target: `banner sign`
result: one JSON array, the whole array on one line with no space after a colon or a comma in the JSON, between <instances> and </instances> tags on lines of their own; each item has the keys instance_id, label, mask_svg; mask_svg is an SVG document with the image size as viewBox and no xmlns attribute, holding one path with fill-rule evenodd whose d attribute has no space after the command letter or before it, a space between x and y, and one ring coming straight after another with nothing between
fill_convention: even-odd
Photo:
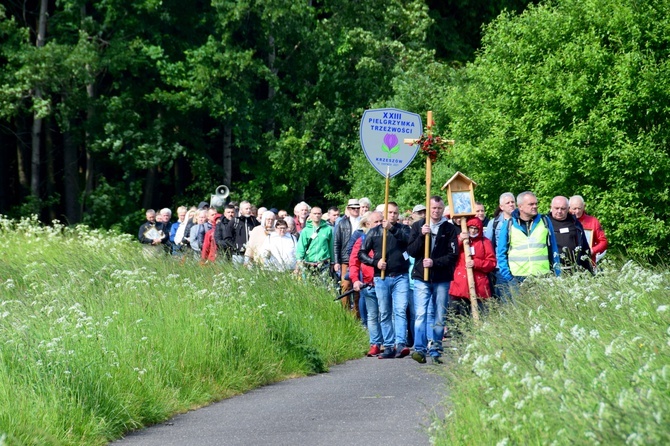
<instances>
[{"instance_id":1,"label":"banner sign","mask_svg":"<svg viewBox=\"0 0 670 446\"><path fill-rule=\"evenodd\" d=\"M410 145L403 143L403 139L419 139L423 131L421 117L417 114L393 108L373 109L365 111L361 120L360 129L360 139L363 150L370 163L381 175L386 176L387 167L391 178L401 172L412 162L418 151L418 144Z\"/></svg>"}]
</instances>

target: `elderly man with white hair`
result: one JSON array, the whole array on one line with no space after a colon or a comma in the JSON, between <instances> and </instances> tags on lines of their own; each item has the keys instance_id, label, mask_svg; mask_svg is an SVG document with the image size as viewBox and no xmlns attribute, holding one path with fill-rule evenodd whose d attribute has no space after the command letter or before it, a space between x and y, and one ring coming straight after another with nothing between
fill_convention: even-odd
<instances>
[{"instance_id":1,"label":"elderly man with white hair","mask_svg":"<svg viewBox=\"0 0 670 446\"><path fill-rule=\"evenodd\" d=\"M294 207L294 215L295 229L298 234L300 233L307 223L311 210L311 207L304 201L302 201Z\"/></svg>"},{"instance_id":2,"label":"elderly man with white hair","mask_svg":"<svg viewBox=\"0 0 670 446\"><path fill-rule=\"evenodd\" d=\"M494 218L489 221L484 230L484 236L491 241L494 252L496 251L497 243L502 226L512 217L512 213L516 208L516 203L514 194L510 192L505 192L499 196L499 207L494 213ZM500 287L495 286L498 283L502 284L504 281L500 273L499 268L496 268L494 272L488 275L493 295L498 298L505 300L505 293L501 292Z\"/></svg>"},{"instance_id":3,"label":"elderly man with white hair","mask_svg":"<svg viewBox=\"0 0 670 446\"><path fill-rule=\"evenodd\" d=\"M608 245L608 241L599 221L597 218L585 213L585 203L583 197L579 195L571 196L569 200L570 213L575 216L582 225L587 234L587 238L591 247L591 251L592 259L594 263L600 259L606 252Z\"/></svg>"},{"instance_id":4,"label":"elderly man with white hair","mask_svg":"<svg viewBox=\"0 0 670 446\"><path fill-rule=\"evenodd\" d=\"M274 230L274 225L276 221L276 216L272 211L266 210L262 215L260 225L256 227L251 231L248 242L246 246L244 265L250 266L254 263L263 263L263 259L259 255L261 248L266 240Z\"/></svg>"}]
</instances>

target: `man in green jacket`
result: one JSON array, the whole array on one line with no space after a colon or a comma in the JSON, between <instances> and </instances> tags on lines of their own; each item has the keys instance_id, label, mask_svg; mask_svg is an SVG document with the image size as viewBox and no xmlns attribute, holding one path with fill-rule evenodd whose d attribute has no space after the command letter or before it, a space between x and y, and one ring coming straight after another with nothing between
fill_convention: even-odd
<instances>
[{"instance_id":1,"label":"man in green jacket","mask_svg":"<svg viewBox=\"0 0 670 446\"><path fill-rule=\"evenodd\" d=\"M318 270L319 272L328 271L331 265L334 261L333 236L332 228L327 222L322 220L322 212L321 208L316 206L311 209L308 221L305 226L300 235L296 249L296 256L298 263L298 267L305 266Z\"/></svg>"}]
</instances>

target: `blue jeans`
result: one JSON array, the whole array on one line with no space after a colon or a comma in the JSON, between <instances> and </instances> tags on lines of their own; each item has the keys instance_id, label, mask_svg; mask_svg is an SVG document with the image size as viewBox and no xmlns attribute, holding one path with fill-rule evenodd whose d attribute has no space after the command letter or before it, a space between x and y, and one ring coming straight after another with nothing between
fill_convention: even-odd
<instances>
[{"instance_id":1,"label":"blue jeans","mask_svg":"<svg viewBox=\"0 0 670 446\"><path fill-rule=\"evenodd\" d=\"M442 341L444 334L444 329L449 301L449 294L450 282L431 283L418 280L414 280L414 292L415 312L416 316L415 325L414 347L416 351L421 353L426 354L428 341L432 341L430 350L428 353L432 356L440 356L443 350Z\"/></svg>"},{"instance_id":2,"label":"blue jeans","mask_svg":"<svg viewBox=\"0 0 670 446\"><path fill-rule=\"evenodd\" d=\"M527 278L523 276L514 276L512 280L508 281L502 277L499 273L496 273L497 277L496 289L498 290L501 303L506 304L508 303L515 304L514 295L518 294L519 290L519 285Z\"/></svg>"},{"instance_id":3,"label":"blue jeans","mask_svg":"<svg viewBox=\"0 0 670 446\"><path fill-rule=\"evenodd\" d=\"M370 345L382 345L384 341L382 335L379 318L379 307L377 297L374 289L366 288L360 290L360 296L364 299L367 310L367 324L370 341Z\"/></svg>"},{"instance_id":4,"label":"blue jeans","mask_svg":"<svg viewBox=\"0 0 670 446\"><path fill-rule=\"evenodd\" d=\"M385 346L393 347L393 340L387 337L387 333L392 337L395 332L395 346L406 345L407 319L406 313L408 302L409 282L407 273L383 279L379 277L374 277L375 291L379 302L381 323ZM384 325L390 323L390 330Z\"/></svg>"},{"instance_id":5,"label":"blue jeans","mask_svg":"<svg viewBox=\"0 0 670 446\"><path fill-rule=\"evenodd\" d=\"M410 287L408 291L408 340L411 348L414 344L415 320L416 319L415 310L414 297L413 299L414 294L414 290Z\"/></svg>"},{"instance_id":6,"label":"blue jeans","mask_svg":"<svg viewBox=\"0 0 670 446\"><path fill-rule=\"evenodd\" d=\"M359 297L358 304L360 317L362 322L364 326L367 326L367 321L368 317L367 312L367 303L363 293L359 293ZM367 291L372 292L370 293L375 294L373 290L368 289Z\"/></svg>"}]
</instances>

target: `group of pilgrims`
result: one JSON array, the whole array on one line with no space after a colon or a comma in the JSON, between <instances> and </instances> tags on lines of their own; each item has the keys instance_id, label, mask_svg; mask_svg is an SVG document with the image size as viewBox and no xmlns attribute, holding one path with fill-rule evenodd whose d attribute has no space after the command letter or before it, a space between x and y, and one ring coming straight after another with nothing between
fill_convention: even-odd
<instances>
[{"instance_id":1,"label":"group of pilgrims","mask_svg":"<svg viewBox=\"0 0 670 446\"><path fill-rule=\"evenodd\" d=\"M320 276L328 285L336 284L344 307L351 310L369 332L370 346L367 356L386 359L410 356L419 363L442 363L444 340L458 334L456 320L485 310L484 302L493 297L503 303L513 301L516 288L528 277L585 270L594 273L596 261L607 251L607 240L597 219L584 213L584 199L579 196L553 198L548 214L539 214L537 197L527 190L516 197L510 192L501 194L496 212L489 218L482 203L475 203L473 216L452 218L441 196L430 197L428 208L420 203L402 214L394 201L374 207L368 198L347 200L343 213L337 205L325 209L302 202L295 205L292 215L281 209L256 208L249 201L229 202L220 210L206 202L190 208L182 206L177 209L177 220L173 222L171 209L146 210L146 222L139 227L138 239L151 255L165 254L185 258L194 257L202 263L227 262L243 267L267 269Z\"/></svg>"}]
</instances>

